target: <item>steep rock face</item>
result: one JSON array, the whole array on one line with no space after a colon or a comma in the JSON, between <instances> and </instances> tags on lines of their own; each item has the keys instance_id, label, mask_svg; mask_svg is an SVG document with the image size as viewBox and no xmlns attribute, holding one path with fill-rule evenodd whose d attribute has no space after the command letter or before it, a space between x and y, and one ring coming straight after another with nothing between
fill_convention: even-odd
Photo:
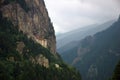
<instances>
[{"instance_id":1,"label":"steep rock face","mask_svg":"<svg viewBox=\"0 0 120 80\"><path fill-rule=\"evenodd\" d=\"M22 31L25 35L26 33L28 37L33 39L35 41L39 43L46 48L48 48L51 52L52 53L55 55L56 53L56 41L53 27L49 17L43 0L16 0L18 1L14 0L9 0L7 3L7 0L3 0L0 2L1 6L0 11L2 12L3 16L9 19L15 26L18 25L19 27L19 31Z\"/></svg>"},{"instance_id":2,"label":"steep rock face","mask_svg":"<svg viewBox=\"0 0 120 80\"><path fill-rule=\"evenodd\" d=\"M0 11L0 79L3 80L81 80L80 74L72 68L67 66L67 65L63 63L63 61L59 58L57 58L51 54L49 50L43 47L42 46L31 39L29 39L25 34L24 36L23 32L19 32L18 27L13 25L11 21L6 18L4 18Z\"/></svg>"},{"instance_id":3,"label":"steep rock face","mask_svg":"<svg viewBox=\"0 0 120 80\"><path fill-rule=\"evenodd\" d=\"M47 68L49 68L49 61L46 57L41 54L39 55L34 58L33 58L31 55L30 60L32 63L41 65Z\"/></svg>"}]
</instances>

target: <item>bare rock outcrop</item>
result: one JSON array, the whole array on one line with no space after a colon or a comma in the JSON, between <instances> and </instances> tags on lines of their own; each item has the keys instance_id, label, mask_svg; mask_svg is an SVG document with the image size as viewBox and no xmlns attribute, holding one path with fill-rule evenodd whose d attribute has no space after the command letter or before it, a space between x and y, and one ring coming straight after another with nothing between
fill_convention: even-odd
<instances>
[{"instance_id":1,"label":"bare rock outcrop","mask_svg":"<svg viewBox=\"0 0 120 80\"><path fill-rule=\"evenodd\" d=\"M41 54L39 55L34 58L33 58L31 55L30 60L32 63L41 65L47 68L49 67L49 60L43 55Z\"/></svg>"},{"instance_id":2,"label":"bare rock outcrop","mask_svg":"<svg viewBox=\"0 0 120 80\"><path fill-rule=\"evenodd\" d=\"M4 0L0 1L0 11L2 12L3 16L9 19L14 25L19 27L19 31L22 31L25 35L26 33L28 37L33 39L35 41L39 43L46 48L48 48L51 52L52 53L55 55L56 55L56 41L54 29L50 19L43 0Z\"/></svg>"}]
</instances>

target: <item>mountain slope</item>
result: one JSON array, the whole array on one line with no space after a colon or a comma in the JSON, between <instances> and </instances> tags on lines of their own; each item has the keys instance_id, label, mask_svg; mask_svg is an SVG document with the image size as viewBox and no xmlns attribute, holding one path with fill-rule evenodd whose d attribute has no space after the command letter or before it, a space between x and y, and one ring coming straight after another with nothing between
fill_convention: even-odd
<instances>
[{"instance_id":1,"label":"mountain slope","mask_svg":"<svg viewBox=\"0 0 120 80\"><path fill-rule=\"evenodd\" d=\"M55 55L56 51L56 41L54 29L50 19L44 3L44 0L0 0L1 5L0 10L3 14L3 17L5 17L9 19L13 24L15 26L19 25L17 26L19 27L18 29L28 36L29 37L30 37L35 41L39 43L46 48L48 48L51 52L52 53Z\"/></svg>"},{"instance_id":2,"label":"mountain slope","mask_svg":"<svg viewBox=\"0 0 120 80\"><path fill-rule=\"evenodd\" d=\"M82 40L78 42L76 46L70 49L64 53L62 54L62 58L68 63L73 65L74 66L79 70L80 70L81 74L83 78L83 80L105 80L109 78L111 76L115 66L120 59L120 30L120 17L111 27L103 31L98 33L93 36L89 36Z\"/></svg>"},{"instance_id":3,"label":"mountain slope","mask_svg":"<svg viewBox=\"0 0 120 80\"><path fill-rule=\"evenodd\" d=\"M113 75L111 80L120 80L120 61L119 61L115 68Z\"/></svg>"},{"instance_id":4,"label":"mountain slope","mask_svg":"<svg viewBox=\"0 0 120 80\"><path fill-rule=\"evenodd\" d=\"M115 22L115 20L110 20L112 21L108 21L100 25L96 24L90 25L86 27L71 31L67 33L62 34L59 36L57 36L57 51L61 54L62 53L61 50L62 52L61 48L62 48L71 42L76 41L78 41L86 37L86 36L93 35L96 33L106 29L111 25L112 25L113 22Z\"/></svg>"},{"instance_id":5,"label":"mountain slope","mask_svg":"<svg viewBox=\"0 0 120 80\"><path fill-rule=\"evenodd\" d=\"M3 80L81 80L80 75L75 69L71 67L66 65L59 57L57 53L52 53L51 49L50 49L47 47L46 47L40 43L37 42L35 38L32 37L35 36L31 33L32 36L30 36L30 33L26 33L22 30L20 30L20 25L16 23L16 18L15 21L11 20L10 16L6 17L5 16L4 12L5 11L7 11L5 7L5 6L9 6L11 9L11 5L13 9L14 8L13 5L21 5L23 6L18 8L24 8L25 12L29 12L30 7L25 7L27 3L28 2L24 3L26 1L30 1L28 0L17 0L21 2L16 3L16 0L3 0L1 1L0 2L0 79ZM26 23L21 25L25 26L23 27L28 27L29 24L26 24L28 22L24 22ZM54 34L49 28L47 31L53 33L50 35L54 35ZM6 16L13 13L15 12L10 13L6 12ZM44 27L44 28L40 30L44 30L43 31L48 28L46 27ZM46 34L39 36L41 37L47 37L44 35ZM48 43L49 41L50 36L48 36ZM21 15L21 18L23 18L23 15ZM38 1L42 1L44 0L40 0ZM4 11L1 9L3 9L4 7ZM27 31L31 31L30 29ZM32 1L34 1L33 0L29 0ZM43 14L42 11L41 14ZM43 26L45 26L44 23ZM20 23L19 20L18 22ZM33 24L32 22L31 24ZM32 25L31 27L33 27ZM36 1L38 0L35 0ZM9 8L8 9L9 11ZM33 11L33 8L32 9ZM52 42L51 43L52 45ZM50 44L49 45L50 47Z\"/></svg>"}]
</instances>

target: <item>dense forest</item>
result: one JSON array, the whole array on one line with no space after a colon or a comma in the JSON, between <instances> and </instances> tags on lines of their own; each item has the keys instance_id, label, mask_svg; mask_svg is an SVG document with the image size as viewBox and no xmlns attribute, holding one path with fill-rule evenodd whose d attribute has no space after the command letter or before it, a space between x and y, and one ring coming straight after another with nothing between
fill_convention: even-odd
<instances>
[{"instance_id":1,"label":"dense forest","mask_svg":"<svg viewBox=\"0 0 120 80\"><path fill-rule=\"evenodd\" d=\"M26 36L26 35L22 33L23 32L18 30L18 26L14 26L11 22L11 21L6 18L3 18L2 13L1 11L0 14L0 79L3 80L81 80L80 73L73 68L64 64L62 60L60 58L56 58L55 56L51 54L49 50L43 47L39 44L34 41ZM46 67L42 65L35 63L33 63L30 59L30 57L32 57L34 58L39 55L40 54L41 54L45 56L49 61L49 67ZM19 42L20 42L24 43L25 47L23 49L22 53L21 53L16 49ZM56 67L55 64L58 64L59 66L59 68Z\"/></svg>"},{"instance_id":2,"label":"dense forest","mask_svg":"<svg viewBox=\"0 0 120 80\"><path fill-rule=\"evenodd\" d=\"M117 64L112 77L111 80L120 80L120 62L119 60L118 64Z\"/></svg>"}]
</instances>

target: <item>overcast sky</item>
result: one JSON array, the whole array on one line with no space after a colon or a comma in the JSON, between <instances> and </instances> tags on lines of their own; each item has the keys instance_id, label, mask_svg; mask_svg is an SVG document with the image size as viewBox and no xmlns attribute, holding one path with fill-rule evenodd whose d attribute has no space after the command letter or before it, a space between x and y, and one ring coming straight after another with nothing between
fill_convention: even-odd
<instances>
[{"instance_id":1,"label":"overcast sky","mask_svg":"<svg viewBox=\"0 0 120 80\"><path fill-rule=\"evenodd\" d=\"M67 32L71 30L76 29L80 27L83 27L91 24L102 23L106 21L113 20L111 19L115 19L119 16L120 12L120 0L44 0L50 17L52 22L54 26L55 32L58 33L62 33Z\"/></svg>"}]
</instances>

